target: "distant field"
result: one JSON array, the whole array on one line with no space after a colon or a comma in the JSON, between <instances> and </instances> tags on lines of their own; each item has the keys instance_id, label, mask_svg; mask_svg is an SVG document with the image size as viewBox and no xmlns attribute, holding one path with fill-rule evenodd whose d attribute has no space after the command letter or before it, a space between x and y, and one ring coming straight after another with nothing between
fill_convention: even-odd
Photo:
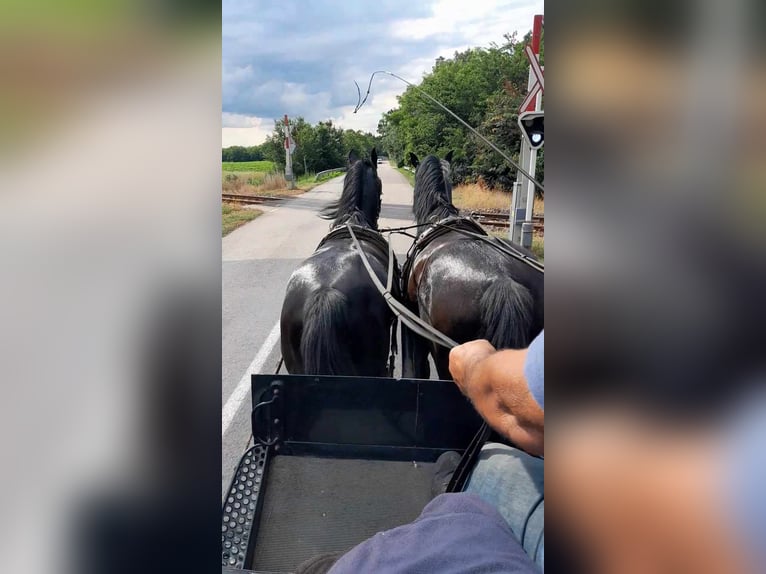
<instances>
[{"instance_id":1,"label":"distant field","mask_svg":"<svg viewBox=\"0 0 766 574\"><path fill-rule=\"evenodd\" d=\"M274 171L275 167L274 163L270 161L265 160L263 161L233 162L222 162L222 170L226 172L269 172Z\"/></svg>"}]
</instances>

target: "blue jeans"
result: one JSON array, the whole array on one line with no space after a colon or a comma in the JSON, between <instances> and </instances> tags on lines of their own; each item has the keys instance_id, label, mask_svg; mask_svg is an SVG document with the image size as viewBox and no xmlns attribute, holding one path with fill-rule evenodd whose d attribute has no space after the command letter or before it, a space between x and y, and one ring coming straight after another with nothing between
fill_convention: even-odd
<instances>
[{"instance_id":1,"label":"blue jeans","mask_svg":"<svg viewBox=\"0 0 766 574\"><path fill-rule=\"evenodd\" d=\"M497 509L507 522L521 546L542 571L544 567L544 461L515 448L497 443L487 443L483 448L465 490L477 495Z\"/></svg>"}]
</instances>

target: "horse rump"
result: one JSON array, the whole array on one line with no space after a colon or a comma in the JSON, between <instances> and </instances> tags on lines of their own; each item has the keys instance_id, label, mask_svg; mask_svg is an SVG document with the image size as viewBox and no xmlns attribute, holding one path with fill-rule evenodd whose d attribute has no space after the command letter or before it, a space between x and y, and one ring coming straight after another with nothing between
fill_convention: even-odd
<instances>
[{"instance_id":1,"label":"horse rump","mask_svg":"<svg viewBox=\"0 0 766 574\"><path fill-rule=\"evenodd\" d=\"M334 288L324 287L313 294L306 312L300 346L305 374L310 375L356 375L355 366L348 348L349 334L348 299L342 292Z\"/></svg>"},{"instance_id":2,"label":"horse rump","mask_svg":"<svg viewBox=\"0 0 766 574\"><path fill-rule=\"evenodd\" d=\"M526 348L531 341L532 335L531 331L533 320L533 298L529 290L518 282L506 277L493 282L482 295L480 303L483 335L496 349L511 348Z\"/></svg>"}]
</instances>

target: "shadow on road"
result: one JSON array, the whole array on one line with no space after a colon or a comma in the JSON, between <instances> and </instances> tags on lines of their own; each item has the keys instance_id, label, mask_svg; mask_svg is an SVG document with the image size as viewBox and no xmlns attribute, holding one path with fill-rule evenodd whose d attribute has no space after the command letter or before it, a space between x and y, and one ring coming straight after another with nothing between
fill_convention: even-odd
<instances>
[{"instance_id":1,"label":"shadow on road","mask_svg":"<svg viewBox=\"0 0 766 574\"><path fill-rule=\"evenodd\" d=\"M297 197L292 199L282 201L279 205L292 209L300 209L318 212L329 204L330 202L309 197ZM383 203L382 205L380 217L397 220L412 221L413 217L412 210L412 206L408 204L391 204Z\"/></svg>"}]
</instances>

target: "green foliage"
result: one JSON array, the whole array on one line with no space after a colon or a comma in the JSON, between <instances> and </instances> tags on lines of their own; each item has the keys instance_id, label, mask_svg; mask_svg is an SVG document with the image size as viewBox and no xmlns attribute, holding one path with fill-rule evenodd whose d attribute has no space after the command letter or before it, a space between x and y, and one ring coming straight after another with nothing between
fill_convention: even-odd
<instances>
[{"instance_id":1,"label":"green foliage","mask_svg":"<svg viewBox=\"0 0 766 574\"><path fill-rule=\"evenodd\" d=\"M265 154L262 145L249 147L237 146L232 146L222 149L222 162L236 162L259 161L265 159Z\"/></svg>"},{"instance_id":2,"label":"green foliage","mask_svg":"<svg viewBox=\"0 0 766 574\"><path fill-rule=\"evenodd\" d=\"M403 167L398 167L397 169L401 174L405 176L409 183L414 187L415 181L415 175L413 171L409 171L409 170Z\"/></svg>"},{"instance_id":3,"label":"green foliage","mask_svg":"<svg viewBox=\"0 0 766 574\"><path fill-rule=\"evenodd\" d=\"M311 125L302 116L292 120L291 129L297 147L292 157L294 175L298 177L311 173L316 173L329 169L345 166L349 152L353 150L360 155L368 154L373 147L380 147L380 140L371 134L348 129L344 130L334 125L330 120ZM284 127L282 120L275 120L274 130L263 146L265 157L274 162L279 170L285 170Z\"/></svg>"},{"instance_id":4,"label":"green foliage","mask_svg":"<svg viewBox=\"0 0 766 574\"><path fill-rule=\"evenodd\" d=\"M275 167L273 162L266 160L260 161L226 161L222 162L222 168L224 172L270 172L274 171Z\"/></svg>"},{"instance_id":5,"label":"green foliage","mask_svg":"<svg viewBox=\"0 0 766 574\"><path fill-rule=\"evenodd\" d=\"M522 48L531 39L529 34L520 42L514 35L506 35L503 46L492 45L488 48L476 48L456 53L452 59L437 59L431 72L423 77L420 88L446 106L505 151L517 157L520 148L521 134L517 124L518 107L526 93L528 74L528 62ZM422 157L432 153L443 157L450 150L454 150L453 176L456 183L481 181L490 187L510 190L515 179L515 170L446 112L427 99L414 88L410 87L398 98L399 107L384 114L377 127L383 151L399 166L405 165L409 153L413 152ZM539 154L538 173L542 174L543 154Z\"/></svg>"}]
</instances>

